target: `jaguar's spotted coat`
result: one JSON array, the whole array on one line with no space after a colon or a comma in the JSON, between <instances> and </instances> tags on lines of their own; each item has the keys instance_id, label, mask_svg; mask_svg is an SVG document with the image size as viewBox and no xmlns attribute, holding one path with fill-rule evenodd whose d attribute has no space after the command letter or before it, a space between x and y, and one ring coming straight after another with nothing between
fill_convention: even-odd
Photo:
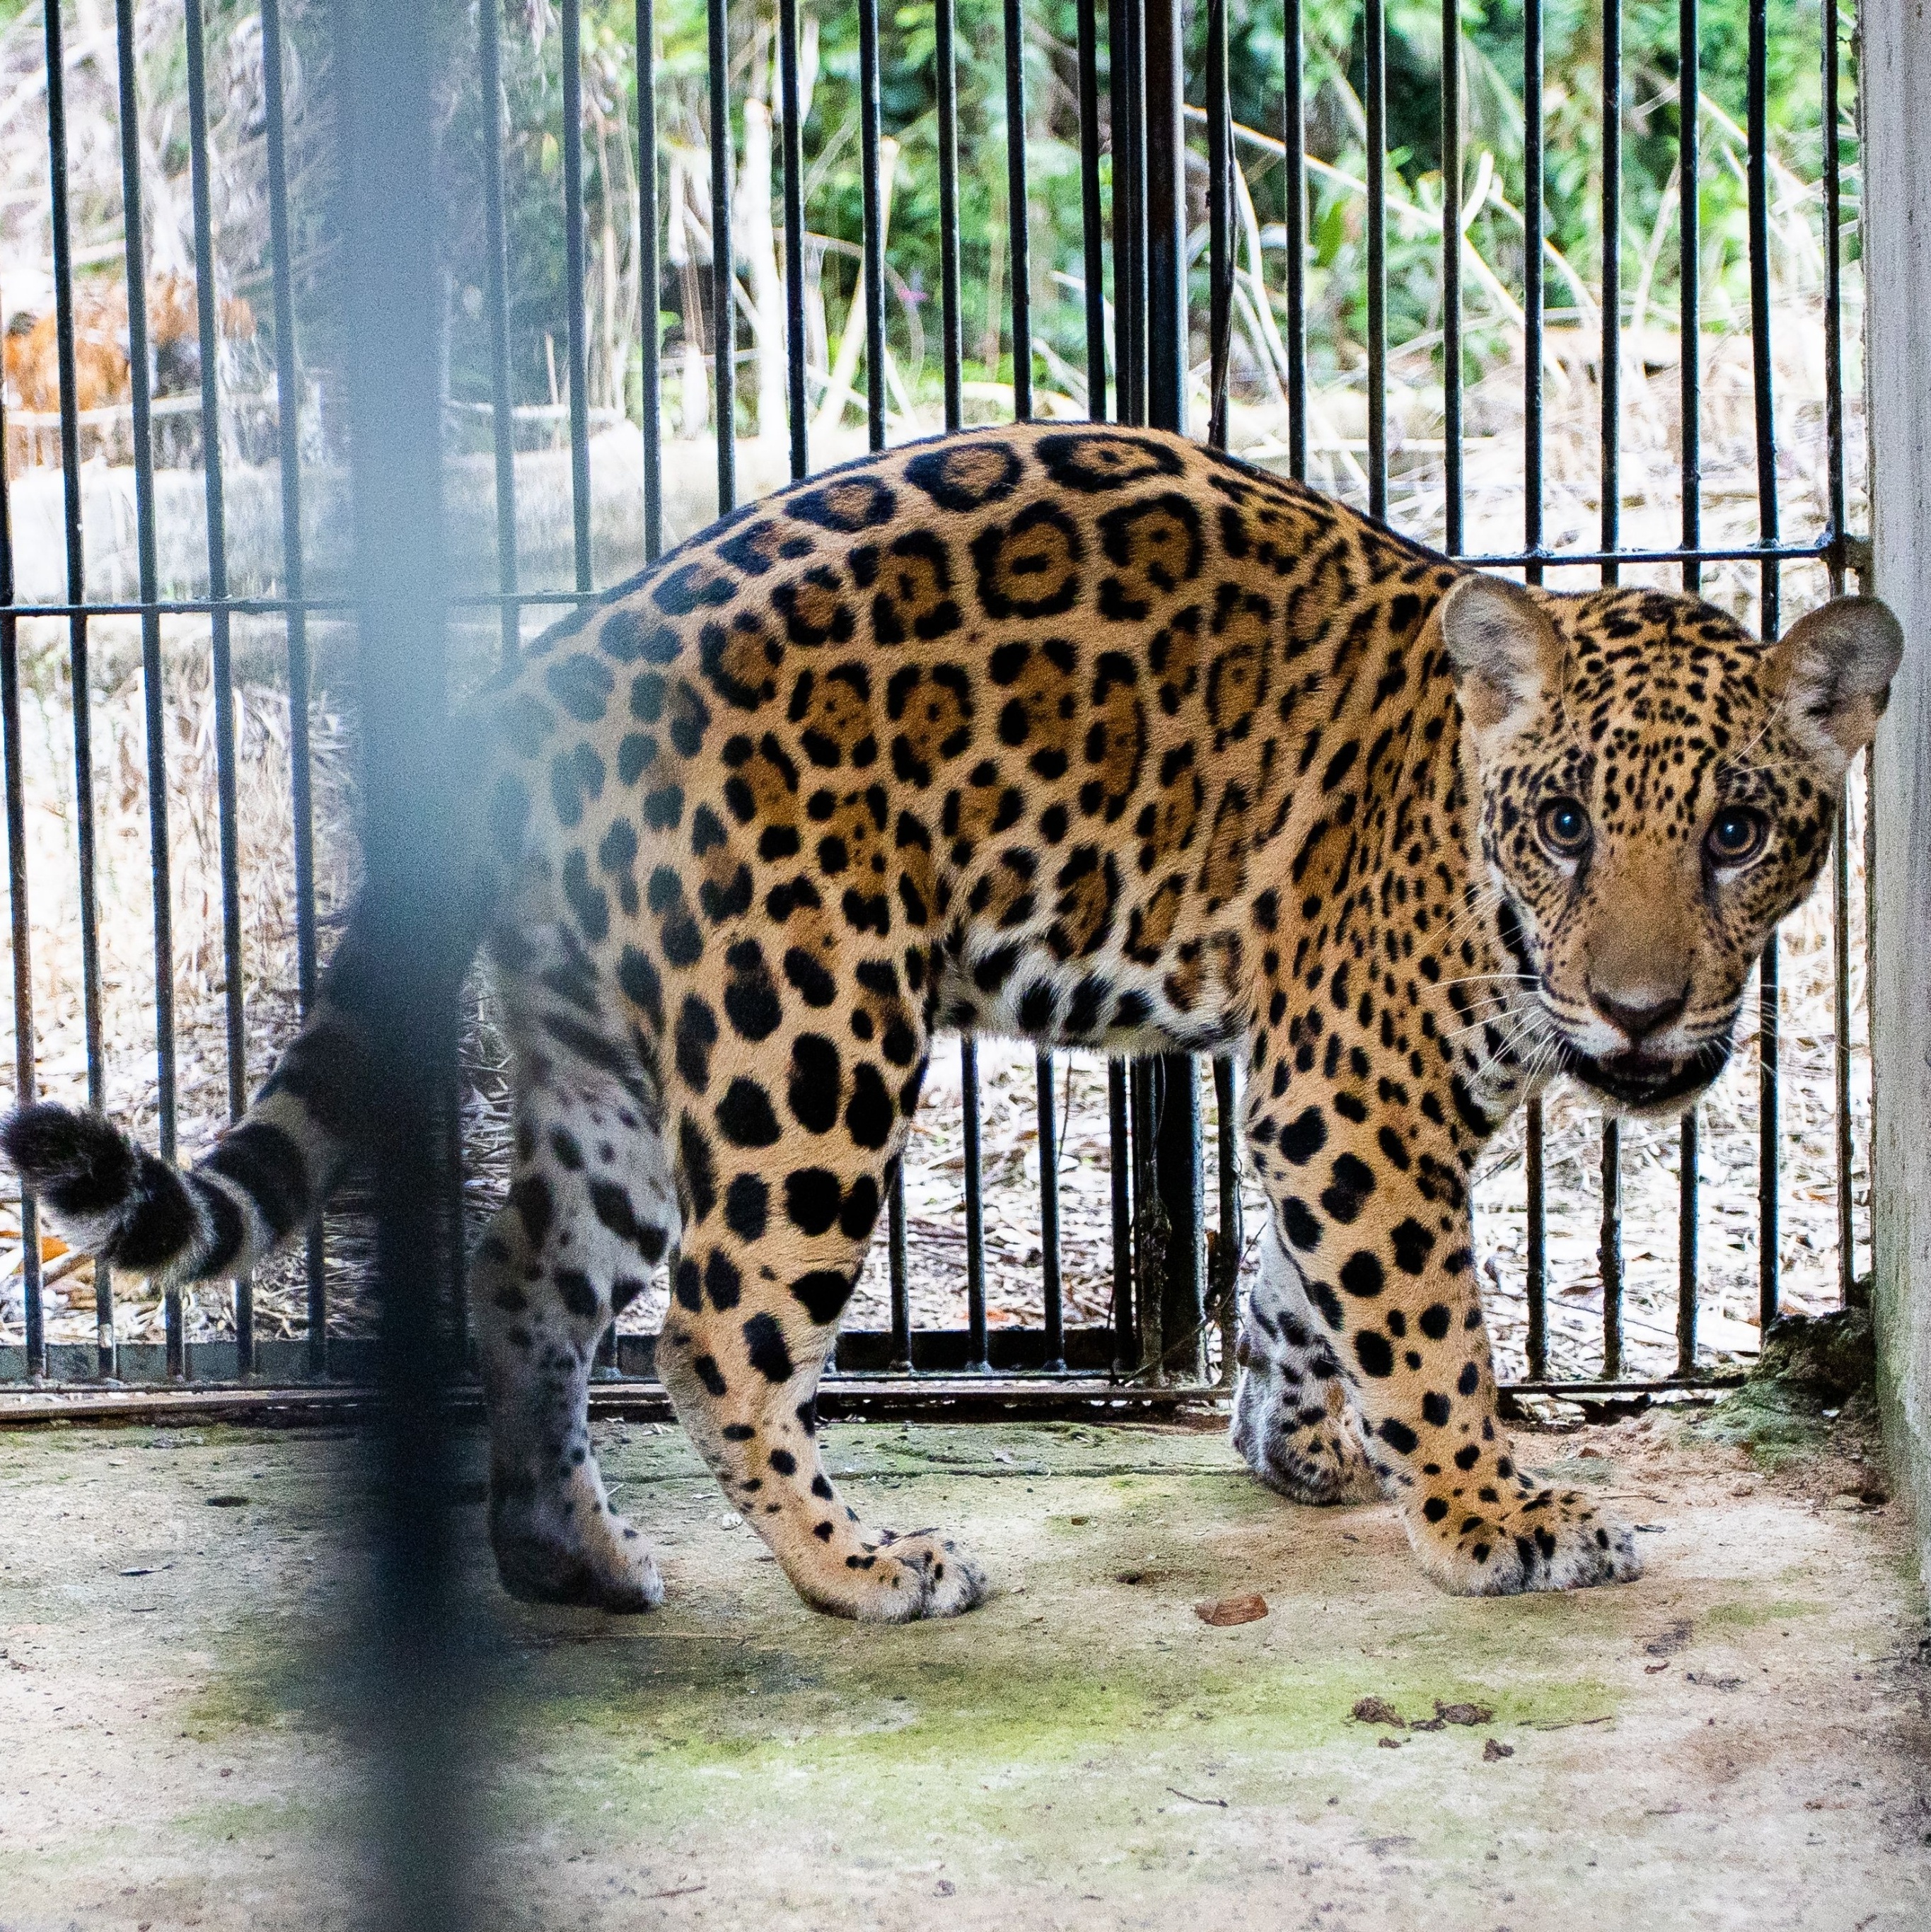
<instances>
[{"instance_id":1,"label":"jaguar's spotted coat","mask_svg":"<svg viewBox=\"0 0 1931 1932\"><path fill-rule=\"evenodd\" d=\"M896 449L749 506L545 638L479 708L494 748L478 795L494 908L485 935L521 1095L514 1186L475 1271L493 1438L492 1532L504 1580L520 1593L640 1608L661 1594L644 1542L608 1508L586 1430L586 1382L599 1334L667 1256L674 1285L658 1364L702 1454L809 1603L888 1620L961 1611L983 1593L980 1570L937 1532L893 1539L862 1527L823 1471L814 1390L905 1136L935 1033L972 1028L1125 1052L1241 1048L1251 1157L1275 1207L1263 1284L1246 1318L1236 1439L1267 1481L1313 1502L1392 1492L1428 1573L1463 1592L1569 1586L1635 1575L1631 1538L1590 1499L1527 1480L1501 1429L1472 1257L1467 1178L1478 1148L1513 1104L1559 1068L1634 1109L1681 1106L1719 1068L1751 960L1819 869L1846 763L1872 730L1899 645L1882 607L1845 599L1767 648L1699 601L1632 590L1556 598L1470 574L1335 503L1173 437L1112 429L1020 426ZM182 1279L246 1267L320 1202L343 1157L359 1062L351 971L334 986L245 1120L184 1181L99 1123L44 1108L14 1118L8 1148L55 1209L119 1263Z\"/></svg>"}]
</instances>

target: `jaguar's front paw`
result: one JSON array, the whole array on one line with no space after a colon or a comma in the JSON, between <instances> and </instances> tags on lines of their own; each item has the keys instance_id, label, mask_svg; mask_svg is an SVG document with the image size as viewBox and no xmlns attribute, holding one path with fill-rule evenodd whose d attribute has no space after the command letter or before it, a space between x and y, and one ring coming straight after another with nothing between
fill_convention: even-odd
<instances>
[{"instance_id":1,"label":"jaguar's front paw","mask_svg":"<svg viewBox=\"0 0 1931 1932\"><path fill-rule=\"evenodd\" d=\"M1237 1452L1266 1484L1293 1501L1316 1505L1364 1503L1380 1499L1383 1486L1369 1457L1359 1417L1338 1377L1317 1378L1296 1369L1291 1376L1243 1340L1231 1435Z\"/></svg>"},{"instance_id":2,"label":"jaguar's front paw","mask_svg":"<svg viewBox=\"0 0 1931 1932\"><path fill-rule=\"evenodd\" d=\"M1415 1498L1404 1512L1412 1544L1430 1577L1453 1594L1503 1595L1536 1591L1574 1589L1632 1581L1642 1575L1643 1564L1629 1528L1583 1493L1524 1486L1508 1492L1506 1502L1476 1501L1473 1505L1440 1496Z\"/></svg>"},{"instance_id":3,"label":"jaguar's front paw","mask_svg":"<svg viewBox=\"0 0 1931 1932\"><path fill-rule=\"evenodd\" d=\"M500 1579L509 1594L528 1600L572 1604L624 1613L650 1610L663 1600L663 1584L645 1538L627 1520L610 1511L599 1480L579 1468L567 1481L542 1490L528 1481L497 1474L491 1478L491 1535Z\"/></svg>"},{"instance_id":4,"label":"jaguar's front paw","mask_svg":"<svg viewBox=\"0 0 1931 1932\"><path fill-rule=\"evenodd\" d=\"M845 1552L835 1570L808 1561L793 1573L792 1580L804 1599L818 1610L864 1622L897 1623L958 1616L977 1606L987 1595L987 1580L978 1564L941 1532L929 1528L898 1536L889 1532L863 1533L860 1548Z\"/></svg>"}]
</instances>

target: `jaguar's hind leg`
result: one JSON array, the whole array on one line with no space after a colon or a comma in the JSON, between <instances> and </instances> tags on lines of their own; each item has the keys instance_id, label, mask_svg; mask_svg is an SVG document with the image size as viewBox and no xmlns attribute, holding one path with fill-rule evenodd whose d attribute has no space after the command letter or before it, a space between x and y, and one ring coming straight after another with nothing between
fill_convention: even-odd
<instances>
[{"instance_id":1,"label":"jaguar's hind leg","mask_svg":"<svg viewBox=\"0 0 1931 1932\"><path fill-rule=\"evenodd\" d=\"M1295 1501L1321 1504L1370 1502L1383 1494L1358 1410L1317 1316L1307 1298L1301 1276L1271 1219L1263 1244L1260 1271L1242 1325L1237 1357L1240 1366L1232 1430L1235 1447L1264 1483Z\"/></svg>"},{"instance_id":2,"label":"jaguar's hind leg","mask_svg":"<svg viewBox=\"0 0 1931 1932\"><path fill-rule=\"evenodd\" d=\"M680 1077L691 1082L676 1098L680 1184L689 1214L656 1361L682 1420L732 1502L765 1540L806 1603L833 1614L892 1622L959 1613L980 1601L985 1586L978 1566L937 1529L899 1534L866 1528L839 1498L821 1462L815 1411L817 1384L896 1162L917 1074L834 1052L821 1036L779 1046L773 1088L750 1072L721 1077L693 1053L680 1055ZM791 1130L781 1132L773 1098L794 1116Z\"/></svg>"},{"instance_id":3,"label":"jaguar's hind leg","mask_svg":"<svg viewBox=\"0 0 1931 1932\"><path fill-rule=\"evenodd\" d=\"M541 1027L545 982L522 974L504 976L505 1000L518 1050L519 1113L511 1197L479 1246L473 1276L491 1432L491 1530L503 1584L518 1596L623 1610L647 1610L662 1599L662 1584L644 1538L610 1508L589 1438L587 1393L596 1346L608 1322L642 1290L677 1232L677 1217L667 1160L653 1120L652 1094L620 1046L599 1036L584 1010L575 1011L556 1029Z\"/></svg>"}]
</instances>

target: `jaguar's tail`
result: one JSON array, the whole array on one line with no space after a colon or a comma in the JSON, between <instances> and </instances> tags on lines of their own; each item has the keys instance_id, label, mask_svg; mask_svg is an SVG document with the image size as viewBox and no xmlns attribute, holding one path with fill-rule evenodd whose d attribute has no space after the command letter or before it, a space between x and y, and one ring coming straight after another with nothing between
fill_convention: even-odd
<instances>
[{"instance_id":1,"label":"jaguar's tail","mask_svg":"<svg viewBox=\"0 0 1931 1932\"><path fill-rule=\"evenodd\" d=\"M359 908L333 958L309 1017L245 1114L191 1170L173 1168L101 1115L46 1102L27 1106L0 1120L0 1151L69 1240L104 1261L167 1285L245 1274L320 1210L341 1177L381 1094L369 1021L379 991L365 913ZM480 916L469 931L452 937L460 957L452 994L481 934Z\"/></svg>"}]
</instances>

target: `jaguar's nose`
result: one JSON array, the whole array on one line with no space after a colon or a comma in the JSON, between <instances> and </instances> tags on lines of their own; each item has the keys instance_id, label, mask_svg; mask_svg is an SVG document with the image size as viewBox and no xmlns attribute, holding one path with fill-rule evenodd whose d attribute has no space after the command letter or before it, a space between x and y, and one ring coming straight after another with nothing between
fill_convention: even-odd
<instances>
[{"instance_id":1,"label":"jaguar's nose","mask_svg":"<svg viewBox=\"0 0 1931 1932\"><path fill-rule=\"evenodd\" d=\"M1689 988L1686 983L1671 992L1654 985L1635 984L1608 989L1592 982L1589 992L1596 1010L1626 1035L1633 1048L1673 1022L1682 1013L1687 1003Z\"/></svg>"}]
</instances>

